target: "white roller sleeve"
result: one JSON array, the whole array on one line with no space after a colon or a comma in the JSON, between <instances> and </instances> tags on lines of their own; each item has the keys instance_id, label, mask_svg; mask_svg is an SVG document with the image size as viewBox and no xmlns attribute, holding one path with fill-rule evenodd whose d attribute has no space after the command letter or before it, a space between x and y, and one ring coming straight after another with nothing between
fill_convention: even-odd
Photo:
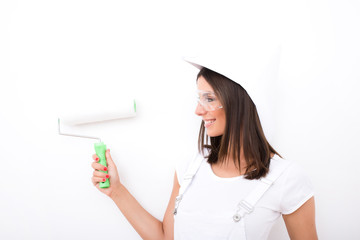
<instances>
[{"instance_id":1,"label":"white roller sleeve","mask_svg":"<svg viewBox=\"0 0 360 240\"><path fill-rule=\"evenodd\" d=\"M104 105L104 101L95 101L93 102L72 107L67 113L60 116L62 123L69 125L75 125L106 121L110 120L135 117L136 115L136 104L134 99L122 99L115 102L114 101L105 103Z\"/></svg>"}]
</instances>

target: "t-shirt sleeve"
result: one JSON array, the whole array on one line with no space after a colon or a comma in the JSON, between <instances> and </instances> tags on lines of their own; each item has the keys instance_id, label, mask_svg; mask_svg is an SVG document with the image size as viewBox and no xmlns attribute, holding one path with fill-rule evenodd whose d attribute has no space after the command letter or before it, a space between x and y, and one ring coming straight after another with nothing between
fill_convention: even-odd
<instances>
[{"instance_id":1,"label":"t-shirt sleeve","mask_svg":"<svg viewBox=\"0 0 360 240\"><path fill-rule=\"evenodd\" d=\"M281 199L280 204L280 210L282 214L291 214L299 208L308 200L314 195L314 189L311 181L309 177L301 166L294 162L293 162L284 173L282 181L283 186Z\"/></svg>"}]
</instances>

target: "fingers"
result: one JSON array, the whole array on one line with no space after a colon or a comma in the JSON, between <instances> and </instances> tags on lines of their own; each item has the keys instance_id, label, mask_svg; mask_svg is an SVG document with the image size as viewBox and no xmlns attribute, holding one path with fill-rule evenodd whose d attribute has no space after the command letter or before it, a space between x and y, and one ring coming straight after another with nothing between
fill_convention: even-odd
<instances>
[{"instance_id":1,"label":"fingers","mask_svg":"<svg viewBox=\"0 0 360 240\"><path fill-rule=\"evenodd\" d=\"M107 171L108 169L108 168L99 163L95 162L94 163L93 161L92 166L94 169L94 170L103 171Z\"/></svg>"},{"instance_id":2,"label":"fingers","mask_svg":"<svg viewBox=\"0 0 360 240\"><path fill-rule=\"evenodd\" d=\"M94 169L93 175L91 179L94 186L99 187L99 183L101 182L105 182L107 180L106 179L110 178L111 170L108 174L108 172L102 172L105 171L110 171L107 169L113 169L112 172L112 174L116 174L113 172L116 171L116 167L114 163L110 154L110 150L108 148L105 153L105 155L107 163L107 167L99 163L99 156L98 158L97 154L93 154L92 157L94 161L92 164L92 168Z\"/></svg>"},{"instance_id":3,"label":"fingers","mask_svg":"<svg viewBox=\"0 0 360 240\"><path fill-rule=\"evenodd\" d=\"M93 154L92 157L94 161L98 162L99 161L99 157L95 154Z\"/></svg>"},{"instance_id":4,"label":"fingers","mask_svg":"<svg viewBox=\"0 0 360 240\"><path fill-rule=\"evenodd\" d=\"M92 180L93 185L96 185L100 182L105 182L106 180L106 178L96 177L95 178L93 175Z\"/></svg>"},{"instance_id":5,"label":"fingers","mask_svg":"<svg viewBox=\"0 0 360 240\"><path fill-rule=\"evenodd\" d=\"M94 171L93 174L94 177L105 178L110 178L110 175L109 174L98 171Z\"/></svg>"},{"instance_id":6,"label":"fingers","mask_svg":"<svg viewBox=\"0 0 360 240\"><path fill-rule=\"evenodd\" d=\"M112 158L110 154L110 149L107 149L105 153L106 159L108 161L113 162ZM93 160L97 162L99 161L99 157L95 154L92 155Z\"/></svg>"},{"instance_id":7,"label":"fingers","mask_svg":"<svg viewBox=\"0 0 360 240\"><path fill-rule=\"evenodd\" d=\"M110 175L99 171L95 171L94 170L92 179L93 185L99 184L97 183L101 182L105 182L106 180L106 179L110 178Z\"/></svg>"}]
</instances>

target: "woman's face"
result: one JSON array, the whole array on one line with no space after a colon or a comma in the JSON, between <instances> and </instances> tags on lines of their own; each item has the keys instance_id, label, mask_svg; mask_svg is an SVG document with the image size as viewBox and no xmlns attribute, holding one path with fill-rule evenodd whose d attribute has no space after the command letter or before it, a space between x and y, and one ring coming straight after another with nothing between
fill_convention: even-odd
<instances>
[{"instance_id":1,"label":"woman's face","mask_svg":"<svg viewBox=\"0 0 360 240\"><path fill-rule=\"evenodd\" d=\"M225 130L225 125L226 121L225 112L218 98L215 94L213 89L210 85L205 79L204 77L200 76L197 81L197 85L199 96L200 101L197 106L195 112L199 116L201 116L204 122L204 125L207 131L207 136L214 137L223 135Z\"/></svg>"}]
</instances>

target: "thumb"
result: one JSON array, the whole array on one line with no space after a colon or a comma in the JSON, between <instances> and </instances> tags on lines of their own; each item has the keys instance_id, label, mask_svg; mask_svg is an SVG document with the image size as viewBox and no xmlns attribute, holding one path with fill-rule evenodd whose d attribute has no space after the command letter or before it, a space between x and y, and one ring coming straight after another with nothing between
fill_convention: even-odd
<instances>
[{"instance_id":1,"label":"thumb","mask_svg":"<svg viewBox=\"0 0 360 240\"><path fill-rule=\"evenodd\" d=\"M110 149L107 149L105 153L106 158L108 166L109 165L114 166L114 163L110 154Z\"/></svg>"}]
</instances>

